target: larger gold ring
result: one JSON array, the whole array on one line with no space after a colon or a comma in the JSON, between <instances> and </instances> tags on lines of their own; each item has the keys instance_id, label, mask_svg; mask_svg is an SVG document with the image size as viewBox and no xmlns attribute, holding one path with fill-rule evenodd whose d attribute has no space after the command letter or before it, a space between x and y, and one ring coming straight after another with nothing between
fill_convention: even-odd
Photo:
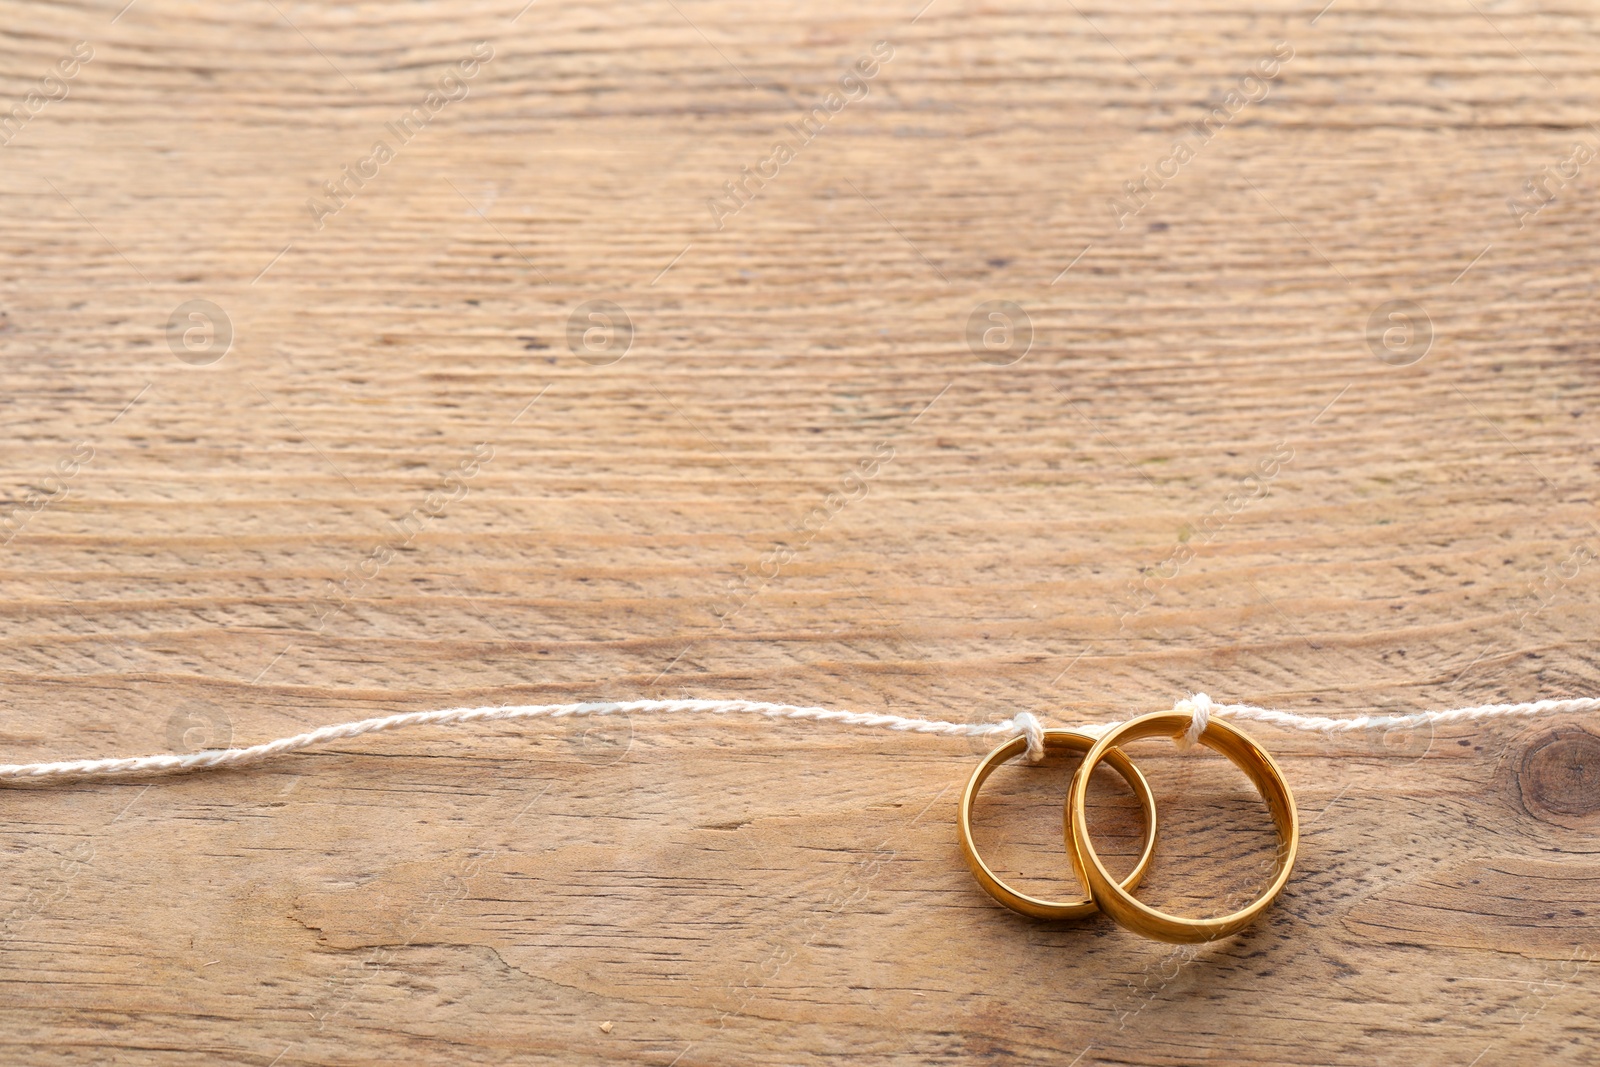
<instances>
[{"instance_id":1,"label":"larger gold ring","mask_svg":"<svg viewBox=\"0 0 1600 1067\"><path fill-rule=\"evenodd\" d=\"M1089 916L1097 910L1095 901L1088 896L1071 903L1048 901L1016 891L996 876L978 854L972 839L971 815L977 793L991 773L1026 747L1027 737L1019 736L992 750L973 772L961 799L958 817L958 830L963 856L979 884L995 899L1014 911L1040 919L1069 919ZM1141 805L1146 828L1144 850L1132 872L1121 884L1130 890L1137 886L1151 861L1157 837L1156 816L1153 793L1144 777L1120 749L1112 749L1100 754L1132 787ZM1066 729L1047 729L1041 733L1045 749L1063 748L1079 752L1090 752L1096 740L1089 735Z\"/></svg>"},{"instance_id":2,"label":"larger gold ring","mask_svg":"<svg viewBox=\"0 0 1600 1067\"><path fill-rule=\"evenodd\" d=\"M1067 802L1067 842L1075 870L1099 908L1125 928L1157 940L1173 943L1196 943L1233 935L1251 922L1279 895L1289 878L1299 843L1298 819L1293 796L1278 766L1260 746L1236 728L1213 718L1199 737L1199 742L1227 757L1251 779L1269 806L1279 837L1275 877L1263 895L1240 911L1212 919L1192 919L1170 915L1141 903L1114 880L1094 851L1089 835L1085 807L1089 775L1098 762L1120 751L1114 746L1143 738L1180 735L1191 725L1191 716L1181 712L1160 712L1136 718L1102 734L1075 774Z\"/></svg>"}]
</instances>

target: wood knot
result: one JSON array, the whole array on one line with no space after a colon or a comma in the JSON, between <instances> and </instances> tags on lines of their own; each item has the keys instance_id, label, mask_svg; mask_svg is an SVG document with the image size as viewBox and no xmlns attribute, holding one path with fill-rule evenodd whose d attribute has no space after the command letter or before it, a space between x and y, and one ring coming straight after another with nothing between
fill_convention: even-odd
<instances>
[{"instance_id":1,"label":"wood knot","mask_svg":"<svg viewBox=\"0 0 1600 1067\"><path fill-rule=\"evenodd\" d=\"M1530 745L1523 757L1518 774L1518 783L1524 804L1530 813L1547 820L1565 824L1574 819L1584 819L1600 812L1600 738L1580 728L1564 727L1554 731Z\"/></svg>"}]
</instances>

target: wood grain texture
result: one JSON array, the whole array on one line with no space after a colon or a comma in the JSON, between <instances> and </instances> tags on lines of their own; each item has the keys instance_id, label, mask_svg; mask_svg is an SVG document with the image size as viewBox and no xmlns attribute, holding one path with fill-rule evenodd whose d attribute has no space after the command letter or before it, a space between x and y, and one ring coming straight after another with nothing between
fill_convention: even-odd
<instances>
[{"instance_id":1,"label":"wood grain texture","mask_svg":"<svg viewBox=\"0 0 1600 1067\"><path fill-rule=\"evenodd\" d=\"M1167 707L1183 693L1351 715L1600 692L1600 542L1593 412L1600 390L1595 161L1600 14L1589 4L1268 5L649 2L204 5L164 0L82 6L0 0L0 116L25 109L0 151L0 682L0 756L12 762L249 743L386 710L654 696L745 697L963 719L1101 720ZM1272 1064L1595 1063L1600 945L1600 723L1575 719L1332 739L1255 730L1290 774L1307 832L1296 878L1263 923L1228 943L1173 950L1097 922L1040 925L994 907L963 869L950 822L972 745L791 724L639 719L377 735L235 774L1 792L0 1061L35 1064ZM1212 912L1260 884L1271 843L1260 802L1222 760L1140 747L1165 823L1147 899ZM986 854L1030 888L1065 891L1058 808L1069 765L998 773L980 810ZM1029 345L971 347L968 320L985 300L1023 308ZM221 307L233 336L226 354L183 346L192 300ZM1096 806L1107 853L1131 854L1137 827L1111 784ZM623 308L628 328L587 337L574 309L597 300ZM427 96L481 41L493 52L437 106ZM390 129L419 106L431 121L403 142ZM1374 313L1390 300L1414 303L1410 326ZM883 40L872 78L839 82ZM80 40L93 57L47 81Z\"/></svg>"}]
</instances>

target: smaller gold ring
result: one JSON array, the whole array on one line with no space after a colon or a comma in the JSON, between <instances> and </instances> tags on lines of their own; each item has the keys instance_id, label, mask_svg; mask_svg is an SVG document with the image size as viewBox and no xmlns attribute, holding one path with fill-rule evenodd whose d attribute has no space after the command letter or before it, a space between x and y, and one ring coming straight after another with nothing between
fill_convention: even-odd
<instances>
[{"instance_id":1,"label":"smaller gold ring","mask_svg":"<svg viewBox=\"0 0 1600 1067\"><path fill-rule=\"evenodd\" d=\"M1049 901L1018 892L996 876L978 854L972 839L971 815L977 793L993 771L1026 748L1027 738L1019 735L989 753L973 772L961 799L958 817L958 830L963 856L979 884L1000 903L1019 913L1042 919L1067 919L1084 917L1095 913L1098 907L1089 895L1071 903ZM1145 778L1121 750L1113 748L1101 755L1132 787L1141 805L1146 828L1144 850L1132 872L1121 884L1129 891L1137 886L1152 858L1157 836L1154 796ZM1066 729L1048 729L1041 733L1045 749L1062 748L1089 753L1096 740L1089 735Z\"/></svg>"},{"instance_id":2,"label":"smaller gold ring","mask_svg":"<svg viewBox=\"0 0 1600 1067\"><path fill-rule=\"evenodd\" d=\"M1191 716L1181 712L1160 712L1136 718L1109 730L1099 738L1076 772L1067 802L1067 842L1075 870L1099 908L1125 928L1157 940L1173 943L1197 943L1226 937L1244 928L1272 903L1286 885L1298 850L1299 832L1295 801L1279 767L1264 750L1240 730L1213 718L1197 740L1228 758L1250 778L1268 804L1279 836L1275 877L1264 894L1240 911L1212 919L1196 919L1173 916L1143 904L1115 882L1095 852L1089 838L1085 807L1089 774L1100 760L1119 750L1112 746L1155 736L1179 736L1191 725Z\"/></svg>"}]
</instances>

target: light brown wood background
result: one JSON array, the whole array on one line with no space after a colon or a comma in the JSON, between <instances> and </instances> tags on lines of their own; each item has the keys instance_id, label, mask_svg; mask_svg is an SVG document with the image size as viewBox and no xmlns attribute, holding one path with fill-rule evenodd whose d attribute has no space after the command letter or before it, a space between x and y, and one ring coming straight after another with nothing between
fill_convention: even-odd
<instances>
[{"instance_id":1,"label":"light brown wood background","mask_svg":"<svg viewBox=\"0 0 1600 1067\"><path fill-rule=\"evenodd\" d=\"M0 111L22 104L80 39L94 55L0 150L0 521L0 759L22 761L244 744L392 709L662 696L742 697L987 721L1027 709L1062 725L1162 709L1187 692L1337 715L1600 693L1596 431L1596 161L1520 221L1506 202L1600 136L1600 11L1588 3L1158 4L633 2L320 5L289 0L67 4L0 2ZM1294 881L1263 923L1225 944L1173 950L1099 922L1041 925L993 906L962 868L950 821L975 745L728 718L464 728L370 737L239 773L0 792L0 1061L25 1064L1022 1063L1494 1064L1596 1061L1600 941L1600 722L1567 719L1330 740L1259 728L1296 788L1307 834ZM1212 912L1259 884L1271 841L1261 804L1225 762L1138 748L1161 798L1165 837L1147 899ZM1025 886L1066 892L1058 807L1070 766L997 775L981 809L984 847ZM707 205L882 40L894 58L721 230ZM481 40L493 60L319 230L306 207ZM1294 58L1122 229L1110 204L1284 40ZM604 366L568 347L568 318L592 299L626 309L632 345ZM204 366L177 357L167 319L197 298L225 310L232 348ZM1388 300L1419 304L1432 342L1409 366L1380 361L1367 321ZM969 314L989 299L1024 308L1032 346L981 360L965 339ZM1138 824L1108 786L1097 813L1107 850L1132 851ZM1294 456L1259 491L1250 471L1282 448ZM1149 578L1149 605L1124 618L1131 584ZM427 501L484 445L493 456ZM349 603L319 624L336 581Z\"/></svg>"}]
</instances>

